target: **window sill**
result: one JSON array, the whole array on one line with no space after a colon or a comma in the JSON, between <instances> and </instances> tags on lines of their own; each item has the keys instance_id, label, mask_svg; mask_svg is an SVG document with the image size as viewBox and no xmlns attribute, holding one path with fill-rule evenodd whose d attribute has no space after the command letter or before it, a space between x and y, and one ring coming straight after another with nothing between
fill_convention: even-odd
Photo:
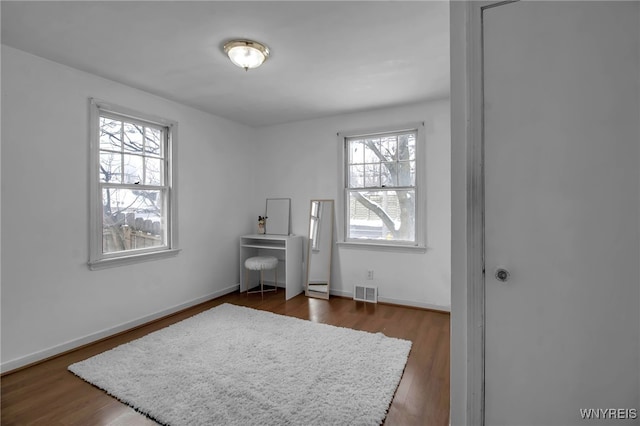
<instances>
[{"instance_id":1,"label":"window sill","mask_svg":"<svg viewBox=\"0 0 640 426\"><path fill-rule=\"evenodd\" d=\"M89 269L93 270L97 270L114 267L135 264L142 262L174 257L182 250L180 249L169 249L167 250L138 254L129 255L109 258L88 262Z\"/></svg>"},{"instance_id":2,"label":"window sill","mask_svg":"<svg viewBox=\"0 0 640 426\"><path fill-rule=\"evenodd\" d=\"M380 251L406 252L419 253L426 253L428 247L420 245L406 245L382 243L363 242L347 241L336 242L338 246L353 249L377 250Z\"/></svg>"}]
</instances>

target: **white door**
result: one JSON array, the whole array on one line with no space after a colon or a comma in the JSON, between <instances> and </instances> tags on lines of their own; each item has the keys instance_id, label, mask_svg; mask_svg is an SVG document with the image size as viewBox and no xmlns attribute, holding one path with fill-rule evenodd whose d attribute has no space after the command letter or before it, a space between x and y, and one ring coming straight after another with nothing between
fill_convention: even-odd
<instances>
[{"instance_id":1,"label":"white door","mask_svg":"<svg viewBox=\"0 0 640 426\"><path fill-rule=\"evenodd\" d=\"M630 417L611 421L637 425L633 412L639 408L640 276L639 220L640 162L639 63L640 15L638 2L520 2L496 6L483 12L484 60L485 256L485 425L544 425L607 424L605 417ZM583 421L580 409L618 409L615 413L590 412L600 420ZM501 267L510 274L504 283L494 276Z\"/></svg>"}]
</instances>

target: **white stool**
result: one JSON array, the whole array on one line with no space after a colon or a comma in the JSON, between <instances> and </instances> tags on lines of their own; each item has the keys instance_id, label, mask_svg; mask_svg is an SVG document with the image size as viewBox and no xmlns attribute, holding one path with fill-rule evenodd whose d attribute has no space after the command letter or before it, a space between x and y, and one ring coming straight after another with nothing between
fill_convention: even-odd
<instances>
[{"instance_id":1,"label":"white stool","mask_svg":"<svg viewBox=\"0 0 640 426\"><path fill-rule=\"evenodd\" d=\"M247 285L247 294L254 293L261 293L263 299L265 291L277 291L277 273L278 259L273 256L257 256L246 259L245 264L245 282ZM251 270L260 271L260 290L256 291L249 291L249 271ZM274 289L264 290L264 271L272 269L275 271Z\"/></svg>"}]
</instances>

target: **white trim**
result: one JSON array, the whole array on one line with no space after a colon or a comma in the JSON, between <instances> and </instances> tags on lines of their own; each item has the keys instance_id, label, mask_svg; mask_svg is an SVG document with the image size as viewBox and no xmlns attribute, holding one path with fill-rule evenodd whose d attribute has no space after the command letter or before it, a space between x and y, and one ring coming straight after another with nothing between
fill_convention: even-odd
<instances>
[{"instance_id":1,"label":"white trim","mask_svg":"<svg viewBox=\"0 0 640 426\"><path fill-rule=\"evenodd\" d=\"M239 290L239 284L237 284L174 306L143 317L78 338L28 355L4 362L0 366L0 372L4 374L9 371L34 363L97 341L134 328L194 306L225 295L233 292Z\"/></svg>"},{"instance_id":2,"label":"white trim","mask_svg":"<svg viewBox=\"0 0 640 426\"><path fill-rule=\"evenodd\" d=\"M424 245L406 244L399 242L396 244L391 244L384 242L377 243L372 240L367 240L360 242L353 240L348 241L338 241L336 244L341 247L351 249L367 249L383 251L395 251L393 252L401 251L423 253L427 252L428 248Z\"/></svg>"},{"instance_id":3,"label":"white trim","mask_svg":"<svg viewBox=\"0 0 640 426\"><path fill-rule=\"evenodd\" d=\"M89 264L98 259L97 254L102 251L100 239L96 235L101 215L99 204L97 200L98 197L99 183L97 178L98 174L98 163L97 158L99 150L99 102L93 99L89 99L89 141L90 145L89 154L89 171L88 188L89 192L88 196L89 202L89 232L88 236L89 242Z\"/></svg>"},{"instance_id":4,"label":"white trim","mask_svg":"<svg viewBox=\"0 0 640 426\"><path fill-rule=\"evenodd\" d=\"M407 132L411 132L415 130L420 126L424 126L424 122L413 122L415 123L406 124L398 126L389 126L372 128L365 130L354 131L344 132L340 132L339 134L341 138L360 138L380 136L391 135Z\"/></svg>"},{"instance_id":5,"label":"white trim","mask_svg":"<svg viewBox=\"0 0 640 426\"><path fill-rule=\"evenodd\" d=\"M482 171L482 99L481 95L482 81L482 65L481 56L482 38L481 27L482 9L486 2L469 2L469 16L467 36L467 67L468 125L466 137L467 153L467 204L468 208L467 223L467 393L467 424L484 426L484 277L482 271L484 250L483 229L484 222L483 209L479 208L484 201Z\"/></svg>"},{"instance_id":6,"label":"white trim","mask_svg":"<svg viewBox=\"0 0 640 426\"><path fill-rule=\"evenodd\" d=\"M467 204L468 208L467 223L467 399L467 423L480 426L485 425L485 272L484 251L485 247L484 208L485 199L484 174L484 66L483 14L485 10L511 3L519 0L507 0L503 1L471 1L467 3L468 16L466 38L467 50L466 54L467 108L468 125L466 135L467 161Z\"/></svg>"},{"instance_id":7,"label":"white trim","mask_svg":"<svg viewBox=\"0 0 640 426\"><path fill-rule=\"evenodd\" d=\"M181 249L166 249L164 250L160 250L141 252L131 253L127 252L129 255L116 257L107 257L97 260L88 262L89 268L92 270L98 270L113 267L133 264L142 262L162 259L177 256Z\"/></svg>"},{"instance_id":8,"label":"white trim","mask_svg":"<svg viewBox=\"0 0 640 426\"><path fill-rule=\"evenodd\" d=\"M378 302L387 303L396 305L440 311L450 313L452 308L449 306L418 302L411 300L398 299L381 297L378 294ZM331 295L342 297L353 298L353 291L348 291L333 289L329 290Z\"/></svg>"},{"instance_id":9,"label":"white trim","mask_svg":"<svg viewBox=\"0 0 640 426\"><path fill-rule=\"evenodd\" d=\"M149 114L144 114L130 108L117 105L95 98L91 98L90 102L101 110L114 118L125 116L133 122L143 124L151 124L162 127L169 127L176 124L177 122L157 116Z\"/></svg>"},{"instance_id":10,"label":"white trim","mask_svg":"<svg viewBox=\"0 0 640 426\"><path fill-rule=\"evenodd\" d=\"M439 305L428 303L424 303L407 300L401 299L390 298L382 297L378 296L378 302L387 303L405 306L410 307L421 308L425 309L441 311L450 313L451 311L450 306Z\"/></svg>"}]
</instances>

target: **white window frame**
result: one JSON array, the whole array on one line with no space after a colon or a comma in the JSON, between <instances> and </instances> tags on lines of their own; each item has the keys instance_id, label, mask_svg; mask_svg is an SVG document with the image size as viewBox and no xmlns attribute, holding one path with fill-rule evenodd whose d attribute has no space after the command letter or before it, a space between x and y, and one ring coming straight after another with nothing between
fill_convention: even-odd
<instances>
[{"instance_id":1,"label":"white window frame","mask_svg":"<svg viewBox=\"0 0 640 426\"><path fill-rule=\"evenodd\" d=\"M401 125L387 126L380 128L373 128L355 131L342 132L338 133L339 158L340 170L338 179L342 195L339 199L339 210L343 213L337 217L342 223L337 227L338 233L338 244L345 247L378 249L395 251L399 250L418 251L422 252L426 251L426 149L424 122ZM348 187L348 163L349 159L347 141L352 138L373 136L405 132L406 131L416 131L416 165L415 188L416 201L415 206L415 242L368 239L354 239L348 238L349 214L348 208L349 204L349 193L352 189Z\"/></svg>"},{"instance_id":2,"label":"white window frame","mask_svg":"<svg viewBox=\"0 0 640 426\"><path fill-rule=\"evenodd\" d=\"M170 257L177 255L180 250L178 246L177 217L177 178L176 173L177 153L176 149L177 135L177 122L143 113L95 99L90 99L90 120L89 127L90 133L89 140L90 144L89 177L90 186L89 227L90 244L88 265L91 270L130 264ZM102 186L99 173L100 161L100 119L102 115L163 127L166 132L164 163L166 202L166 237L166 244L162 246L108 253L103 253L102 240L103 236L102 221L103 210L102 203Z\"/></svg>"}]
</instances>

